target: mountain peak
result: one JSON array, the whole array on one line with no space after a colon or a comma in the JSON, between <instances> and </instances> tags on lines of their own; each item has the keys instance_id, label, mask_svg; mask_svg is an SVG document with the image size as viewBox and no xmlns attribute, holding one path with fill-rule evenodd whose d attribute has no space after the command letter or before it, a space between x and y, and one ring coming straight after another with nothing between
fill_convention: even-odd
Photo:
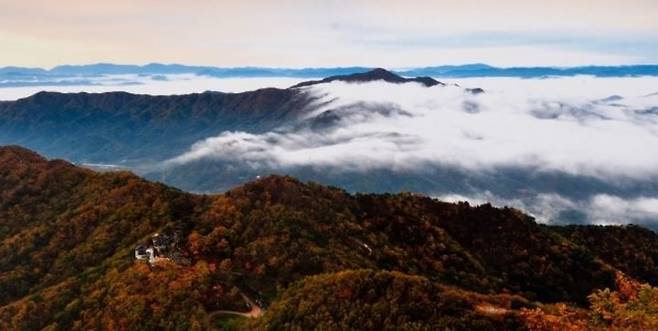
<instances>
[{"instance_id":1,"label":"mountain peak","mask_svg":"<svg viewBox=\"0 0 658 331\"><path fill-rule=\"evenodd\" d=\"M383 81L398 84L413 82L419 83L427 87L431 87L437 85L443 86L444 84L430 77L425 77L405 78L383 68L376 68L366 72L343 75L332 76L321 80L309 81L303 82L293 86L290 88L295 88L308 86L336 81L350 82L360 82Z\"/></svg>"},{"instance_id":2,"label":"mountain peak","mask_svg":"<svg viewBox=\"0 0 658 331\"><path fill-rule=\"evenodd\" d=\"M376 68L367 72L350 75L352 79L365 79L376 80L378 79L388 81L400 81L405 79L398 75L383 68Z\"/></svg>"}]
</instances>

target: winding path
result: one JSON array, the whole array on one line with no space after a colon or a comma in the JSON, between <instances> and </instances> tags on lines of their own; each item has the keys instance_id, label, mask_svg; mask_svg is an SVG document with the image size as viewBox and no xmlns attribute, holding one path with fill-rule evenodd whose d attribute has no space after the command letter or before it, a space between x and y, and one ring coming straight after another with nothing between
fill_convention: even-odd
<instances>
[{"instance_id":1,"label":"winding path","mask_svg":"<svg viewBox=\"0 0 658 331\"><path fill-rule=\"evenodd\" d=\"M243 293L240 293L245 302L253 308L248 312L241 312L229 310L218 310L210 313L208 317L213 318L219 315L235 315L250 318L256 318L260 317L264 313L263 309L259 306L252 300Z\"/></svg>"}]
</instances>

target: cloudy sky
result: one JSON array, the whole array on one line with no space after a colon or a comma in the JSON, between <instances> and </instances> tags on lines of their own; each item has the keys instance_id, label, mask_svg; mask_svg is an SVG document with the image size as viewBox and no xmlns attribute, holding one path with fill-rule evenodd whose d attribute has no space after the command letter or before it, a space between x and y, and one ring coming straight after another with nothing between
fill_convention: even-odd
<instances>
[{"instance_id":1,"label":"cloudy sky","mask_svg":"<svg viewBox=\"0 0 658 331\"><path fill-rule=\"evenodd\" d=\"M658 63L658 0L556 0L552 1L512 0L483 1L415 0L339 0L317 1L136 0L91 1L85 0L0 0L0 66L14 65L48 67L60 64L77 64L103 62L136 63L160 62L225 66L275 66L286 67L359 65L396 67L484 62L496 65L556 65Z\"/></svg>"}]
</instances>

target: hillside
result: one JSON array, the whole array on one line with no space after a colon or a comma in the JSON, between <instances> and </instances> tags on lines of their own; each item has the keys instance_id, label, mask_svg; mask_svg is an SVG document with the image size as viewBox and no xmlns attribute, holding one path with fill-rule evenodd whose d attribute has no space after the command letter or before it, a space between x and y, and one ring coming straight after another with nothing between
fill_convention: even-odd
<instances>
[{"instance_id":1,"label":"hillside","mask_svg":"<svg viewBox=\"0 0 658 331\"><path fill-rule=\"evenodd\" d=\"M119 164L123 162L127 166L147 165L152 162L165 160L183 152L194 142L227 130L244 130L250 132L262 132L278 126L294 117L296 112L303 110L310 101L304 94L294 90L268 88L259 90L241 93L208 92L199 94L164 96L137 95L121 92L95 94L83 93L69 94L42 92L27 98L10 102L0 102L0 144L18 144L29 147L51 156L65 158L72 161Z\"/></svg>"},{"instance_id":2,"label":"hillside","mask_svg":"<svg viewBox=\"0 0 658 331\"><path fill-rule=\"evenodd\" d=\"M26 98L14 101L0 101L0 145L18 145L27 147L49 157L58 158L97 169L116 168L125 169L181 189L197 192L223 192L263 173L282 173L344 187L337 176L322 178L323 173L317 174L294 168L286 169L254 167L237 159L228 160L211 158L179 164L168 162L190 150L196 144L230 133L265 135L280 131L307 129L317 132L333 128L341 121L350 121L354 115L377 116L380 111L386 116L396 115L380 105L369 106L364 109L333 109L322 90L324 83L339 81L350 83L385 82L394 83L398 86L403 83L419 83L423 86L440 88L443 84L429 77L406 78L382 69L346 68L345 73L329 77L320 81L307 81L286 89L268 88L238 93L207 92L194 94L161 96L139 95L122 92L96 93L67 93L41 92ZM399 183L387 185L376 177L373 191L399 191ZM420 178L413 181L418 183L417 188L426 192L436 189L442 178L427 183ZM105 65L77 68L60 68L57 70L81 70L81 74ZM327 107L320 116L307 117L316 110ZM342 73L344 71L318 71L318 75ZM118 72L135 68L109 66ZM147 70L159 70L160 66L147 66ZM362 186L346 187L352 191Z\"/></svg>"},{"instance_id":3,"label":"hillside","mask_svg":"<svg viewBox=\"0 0 658 331\"><path fill-rule=\"evenodd\" d=\"M195 94L162 96L138 95L122 92L96 93L67 93L41 92L24 99L0 102L0 144L16 144L31 148L49 156L63 158L75 162L118 164L139 170L184 153L195 142L230 131L241 131L253 133L267 132L281 126L294 124L300 117L319 105L314 104L316 96L302 89L292 87L287 89L267 88L239 93L208 92ZM329 77L324 82L339 80L349 82L357 81L362 82L381 80L398 83L419 82L427 86L442 84L428 77L404 78L381 68L363 73ZM315 85L317 81L308 81L298 86Z\"/></svg>"},{"instance_id":4,"label":"hillside","mask_svg":"<svg viewBox=\"0 0 658 331\"><path fill-rule=\"evenodd\" d=\"M100 329L129 330L242 328L247 329L307 329L311 324L329 328L345 326L374 330L390 328L431 329L450 327L457 330L502 328L528 329L525 310L566 302L583 312L596 289L616 288L615 274L620 270L638 281L658 285L651 271L628 262L654 258L658 235L636 227L549 227L536 224L532 218L515 209L445 203L414 194L352 195L343 190L276 176L266 177L216 196L194 195L149 182L125 172L96 173L62 161L46 159L21 147L0 147L0 330L69 330ZM135 260L134 247L148 243L154 233L169 234L176 238L176 256L152 264ZM389 319L382 326L380 316L385 310ZM595 246L587 237L603 238Z\"/></svg>"},{"instance_id":5,"label":"hillside","mask_svg":"<svg viewBox=\"0 0 658 331\"><path fill-rule=\"evenodd\" d=\"M363 270L354 270L308 277L286 290L278 301L272 305L262 318L249 321L247 327L258 329L300 329L304 330L315 329L338 330L357 329L380 330L424 330L523 329L522 324L508 312L513 305L528 305L522 298L508 295L485 296L435 284L421 276L410 276L398 272ZM474 305L481 307L498 307L493 316L481 313L473 309Z\"/></svg>"}]
</instances>

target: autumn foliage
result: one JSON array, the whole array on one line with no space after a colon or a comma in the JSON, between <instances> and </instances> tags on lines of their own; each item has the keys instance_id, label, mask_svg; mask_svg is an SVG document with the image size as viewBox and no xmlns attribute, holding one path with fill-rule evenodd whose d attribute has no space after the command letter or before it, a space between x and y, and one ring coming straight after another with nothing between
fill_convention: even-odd
<instances>
[{"instance_id":1,"label":"autumn foliage","mask_svg":"<svg viewBox=\"0 0 658 331\"><path fill-rule=\"evenodd\" d=\"M589 309L570 307L565 304L558 304L530 310L526 309L521 312L521 316L525 319L530 330L542 331L557 330L652 330L658 330L658 289L647 284L641 284L619 272L616 276L617 290L604 289L596 291L589 296Z\"/></svg>"},{"instance_id":2,"label":"autumn foliage","mask_svg":"<svg viewBox=\"0 0 658 331\"><path fill-rule=\"evenodd\" d=\"M653 330L657 327L656 270L636 265L640 261L650 266L658 263L658 235L637 227L554 227L539 225L530 217L515 209L445 203L415 194L351 195L342 190L298 181L290 177L270 176L215 196L189 194L122 172L98 173L57 160L50 161L19 147L0 148L0 330L91 330L323 329L580 330ZM154 265L134 260L133 249L156 233L180 233L181 249L190 263L180 264L165 260ZM256 319L244 318L255 303L265 312Z\"/></svg>"}]
</instances>

